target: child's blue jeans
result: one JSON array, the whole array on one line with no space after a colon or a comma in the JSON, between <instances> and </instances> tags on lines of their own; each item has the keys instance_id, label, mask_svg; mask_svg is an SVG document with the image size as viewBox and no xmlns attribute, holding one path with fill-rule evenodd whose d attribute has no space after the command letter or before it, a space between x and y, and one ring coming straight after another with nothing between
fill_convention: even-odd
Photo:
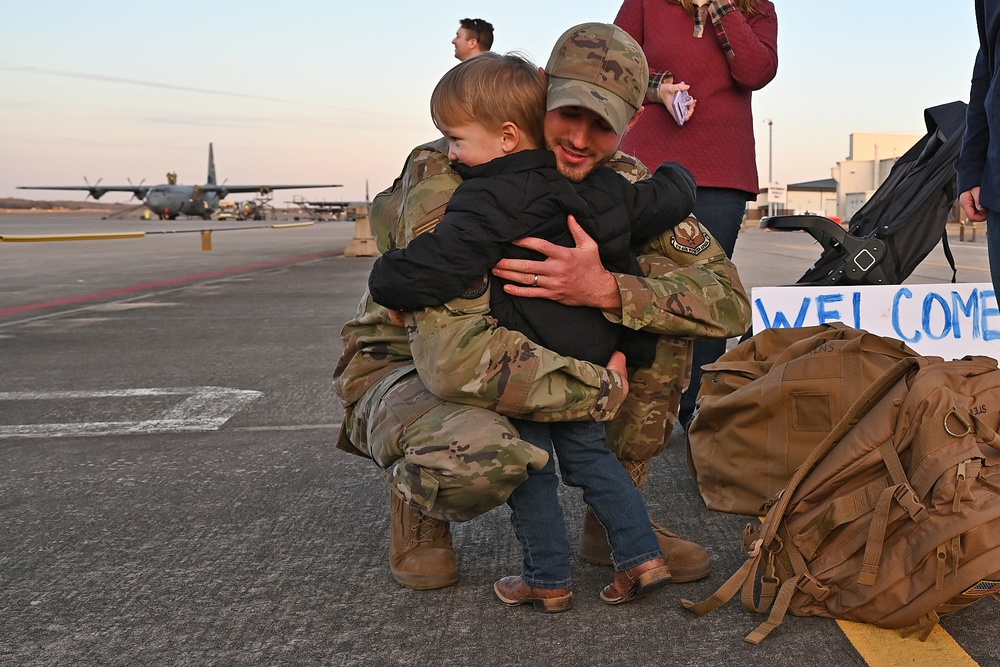
<instances>
[{"instance_id":1,"label":"child's blue jeans","mask_svg":"<svg viewBox=\"0 0 1000 667\"><path fill-rule=\"evenodd\" d=\"M513 492L507 502L512 510L512 523L523 550L523 578L526 584L538 588L565 588L571 585L570 550L563 513L557 494L559 480L554 459L558 460L562 481L569 486L582 488L585 502L590 505L607 531L615 570L623 571L662 555L641 494L615 456L605 445L606 438L604 424L594 422L562 422L546 423L512 420L523 439L550 453L550 460L543 468L529 471L528 479Z\"/></svg>"}]
</instances>

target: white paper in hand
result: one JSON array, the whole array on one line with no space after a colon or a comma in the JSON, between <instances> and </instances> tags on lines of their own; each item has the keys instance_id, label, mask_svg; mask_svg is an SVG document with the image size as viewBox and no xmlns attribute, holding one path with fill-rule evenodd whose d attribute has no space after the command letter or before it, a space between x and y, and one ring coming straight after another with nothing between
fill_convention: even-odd
<instances>
[{"instance_id":1,"label":"white paper in hand","mask_svg":"<svg viewBox=\"0 0 1000 667\"><path fill-rule=\"evenodd\" d=\"M685 90L680 90L675 95L670 109L673 116L678 125L683 126L689 109L693 101L692 96Z\"/></svg>"}]
</instances>

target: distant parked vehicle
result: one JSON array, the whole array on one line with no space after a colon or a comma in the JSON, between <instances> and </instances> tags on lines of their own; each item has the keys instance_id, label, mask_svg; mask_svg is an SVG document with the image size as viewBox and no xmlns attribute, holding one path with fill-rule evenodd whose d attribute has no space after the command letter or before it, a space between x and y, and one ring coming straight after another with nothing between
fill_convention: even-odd
<instances>
[{"instance_id":1,"label":"distant parked vehicle","mask_svg":"<svg viewBox=\"0 0 1000 667\"><path fill-rule=\"evenodd\" d=\"M217 212L217 219L222 220L239 219L239 208L236 203L227 201L220 201Z\"/></svg>"}]
</instances>

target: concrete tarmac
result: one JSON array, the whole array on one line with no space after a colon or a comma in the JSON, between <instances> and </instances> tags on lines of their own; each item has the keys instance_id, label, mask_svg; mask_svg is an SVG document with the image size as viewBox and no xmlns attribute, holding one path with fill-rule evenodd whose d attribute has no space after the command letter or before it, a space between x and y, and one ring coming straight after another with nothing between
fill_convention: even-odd
<instances>
[{"instance_id":1,"label":"concrete tarmac","mask_svg":"<svg viewBox=\"0 0 1000 667\"><path fill-rule=\"evenodd\" d=\"M683 438L677 431L663 456L656 458L645 494L652 515L677 533L705 544L713 559L712 575L699 583L677 584L635 603L609 608L597 598L612 572L574 558L575 608L552 616L500 605L490 591L494 579L519 572L520 552L504 507L453 528L462 579L447 590L416 592L398 587L387 572L388 493L373 463L332 446L343 414L329 383L341 350L340 327L355 311L372 259L341 256L355 229L350 221L301 228L213 232L213 251L201 251L199 233L150 235L138 240L0 244L0 632L0 665L524 665L720 665L774 666L944 664L1000 666L996 632L1000 601L990 598L943 621L944 630L930 646L882 632L864 646L853 631L829 619L789 617L760 647L742 640L764 617L741 610L738 600L701 619L689 614L678 600L706 598L744 562L738 543L747 518L707 511L686 469ZM791 284L820 253L805 235L746 231L739 240L736 260L748 285ZM75 216L17 216L0 214L0 235L136 229L221 229L231 223L96 220ZM964 283L989 280L983 243L961 243L956 250ZM938 248L913 277L916 282L944 282L951 278ZM562 489L572 540L579 532L584 508L579 491Z\"/></svg>"}]
</instances>

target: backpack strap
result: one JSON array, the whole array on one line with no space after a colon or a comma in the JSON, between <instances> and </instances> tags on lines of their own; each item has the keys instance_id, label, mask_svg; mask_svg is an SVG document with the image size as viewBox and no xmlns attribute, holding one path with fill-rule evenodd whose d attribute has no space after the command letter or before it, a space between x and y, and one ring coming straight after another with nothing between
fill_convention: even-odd
<instances>
[{"instance_id":1,"label":"backpack strap","mask_svg":"<svg viewBox=\"0 0 1000 667\"><path fill-rule=\"evenodd\" d=\"M745 641L756 645L760 643L776 628L782 623L796 591L801 591L819 601L824 600L832 591L813 577L804 558L795 545L786 526L783 522L779 529L779 546L768 554L768 571L762 580L760 602L759 606L753 604L754 581L748 578L743 589L744 609L763 612L771 605L771 612L766 620L745 637ZM787 572L787 565L791 565L792 573Z\"/></svg>"},{"instance_id":2,"label":"backpack strap","mask_svg":"<svg viewBox=\"0 0 1000 667\"><path fill-rule=\"evenodd\" d=\"M758 645L776 628L781 624L800 580L801 576L788 579L782 583L768 619L759 625L755 630L745 637L745 641L754 645Z\"/></svg>"},{"instance_id":3,"label":"backpack strap","mask_svg":"<svg viewBox=\"0 0 1000 667\"><path fill-rule=\"evenodd\" d=\"M928 513L909 483L904 469L891 440L880 445L879 451L895 484L886 488L879 496L870 525L861 570L857 581L859 585L874 585L878 573L892 501L896 500L907 512L914 521L919 523L927 519Z\"/></svg>"},{"instance_id":4,"label":"backpack strap","mask_svg":"<svg viewBox=\"0 0 1000 667\"><path fill-rule=\"evenodd\" d=\"M722 606L732 599L748 580L753 581L760 563L760 554L747 559L737 572L732 575L719 589L708 598L697 603L688 599L683 598L679 601L688 610L700 617Z\"/></svg>"},{"instance_id":5,"label":"backpack strap","mask_svg":"<svg viewBox=\"0 0 1000 667\"><path fill-rule=\"evenodd\" d=\"M881 495L891 484L891 479L888 475L872 482L846 495L835 498L828 503L823 513L817 516L800 530L797 537L799 547L806 558L812 558L821 544L835 528L860 518L875 508Z\"/></svg>"},{"instance_id":6,"label":"backpack strap","mask_svg":"<svg viewBox=\"0 0 1000 667\"><path fill-rule=\"evenodd\" d=\"M942 245L944 253L953 272L951 283L957 283L957 270L953 254L950 245L947 228L946 226L942 234Z\"/></svg>"},{"instance_id":7,"label":"backpack strap","mask_svg":"<svg viewBox=\"0 0 1000 667\"><path fill-rule=\"evenodd\" d=\"M1000 450L1000 436L996 431L983 421L979 415L969 415L975 427L974 430L980 441L993 448Z\"/></svg>"},{"instance_id":8,"label":"backpack strap","mask_svg":"<svg viewBox=\"0 0 1000 667\"><path fill-rule=\"evenodd\" d=\"M933 629L938 625L940 618L936 611L932 610L923 616L914 624L900 629L899 633L901 637L906 638L915 635L921 641L926 641Z\"/></svg>"}]
</instances>

